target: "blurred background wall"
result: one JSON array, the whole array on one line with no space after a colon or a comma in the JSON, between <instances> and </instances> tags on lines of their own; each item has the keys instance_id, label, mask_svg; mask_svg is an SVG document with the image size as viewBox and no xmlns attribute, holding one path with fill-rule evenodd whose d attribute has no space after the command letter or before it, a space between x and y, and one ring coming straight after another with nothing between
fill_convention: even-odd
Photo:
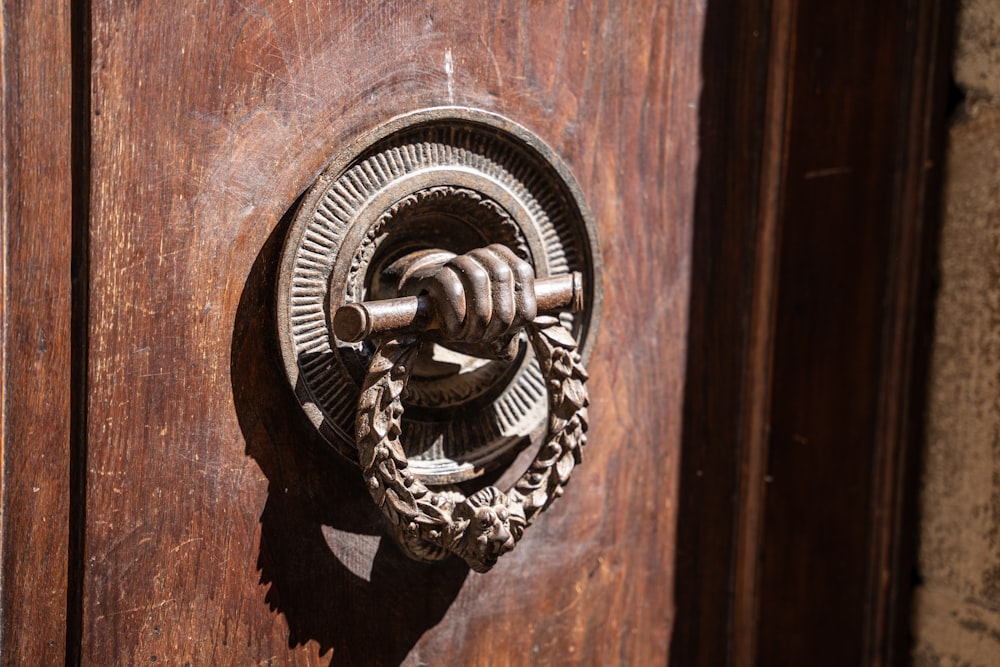
<instances>
[{"instance_id":1,"label":"blurred background wall","mask_svg":"<svg viewBox=\"0 0 1000 667\"><path fill-rule=\"evenodd\" d=\"M965 98L952 114L940 253L940 286L937 298L927 417L927 441L922 472L920 541L914 617L916 667L994 667L1000 664L1000 0L964 0L961 4L954 68L955 80Z\"/></svg>"}]
</instances>

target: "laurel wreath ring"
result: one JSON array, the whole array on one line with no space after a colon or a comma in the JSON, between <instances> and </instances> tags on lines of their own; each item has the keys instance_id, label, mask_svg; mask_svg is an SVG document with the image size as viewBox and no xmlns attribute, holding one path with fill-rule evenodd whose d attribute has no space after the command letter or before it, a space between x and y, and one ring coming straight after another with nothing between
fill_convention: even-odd
<instances>
[{"instance_id":1,"label":"laurel wreath ring","mask_svg":"<svg viewBox=\"0 0 1000 667\"><path fill-rule=\"evenodd\" d=\"M539 317L524 327L543 375L548 396L548 432L531 464L507 492L490 485L468 496L454 487L437 490L428 489L410 470L402 442L403 396L420 340L412 337L385 338L374 353L360 393L355 425L358 457L369 492L389 521L392 532L407 555L421 561L439 560L450 554L458 555L475 571L486 572L521 539L525 528L561 494L576 465L580 462L588 427L586 373L573 335L554 317Z\"/></svg>"}]
</instances>

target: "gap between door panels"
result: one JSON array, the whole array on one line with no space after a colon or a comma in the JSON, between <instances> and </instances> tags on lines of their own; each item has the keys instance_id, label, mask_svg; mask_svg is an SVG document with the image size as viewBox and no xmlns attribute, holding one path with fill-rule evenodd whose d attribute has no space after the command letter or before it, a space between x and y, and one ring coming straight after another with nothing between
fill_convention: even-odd
<instances>
[{"instance_id":1,"label":"gap between door panels","mask_svg":"<svg viewBox=\"0 0 1000 667\"><path fill-rule=\"evenodd\" d=\"M91 0L70 0L71 94L71 164L72 184L71 295L70 410L69 513L66 630L66 665L78 665L81 661L83 615L83 580L85 559L86 516L88 375L89 335L89 233L91 170Z\"/></svg>"}]
</instances>

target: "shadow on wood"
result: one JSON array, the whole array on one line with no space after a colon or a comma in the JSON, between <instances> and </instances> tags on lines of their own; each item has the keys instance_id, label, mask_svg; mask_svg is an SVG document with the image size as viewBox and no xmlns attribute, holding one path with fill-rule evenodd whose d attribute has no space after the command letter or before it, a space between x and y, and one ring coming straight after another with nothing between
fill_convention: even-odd
<instances>
[{"instance_id":1,"label":"shadow on wood","mask_svg":"<svg viewBox=\"0 0 1000 667\"><path fill-rule=\"evenodd\" d=\"M281 244L297 203L281 220L257 257L243 291L236 318L231 355L231 377L235 407L247 450L269 481L268 496L261 518L260 550L258 560L262 584L270 587L265 598L273 610L283 615L288 626L290 648L315 640L321 656L333 649L332 665L369 664L399 664L424 632L440 621L465 582L469 568L455 558L436 565L420 564L405 557L387 536L383 538L383 520L362 482L360 471L327 446L302 412L285 377L276 338L273 302Z\"/></svg>"}]
</instances>

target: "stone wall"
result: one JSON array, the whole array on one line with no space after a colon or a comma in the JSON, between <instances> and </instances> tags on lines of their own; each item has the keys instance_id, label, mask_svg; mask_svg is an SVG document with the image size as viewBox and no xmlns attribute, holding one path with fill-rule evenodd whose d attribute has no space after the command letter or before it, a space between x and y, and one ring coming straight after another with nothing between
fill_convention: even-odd
<instances>
[{"instance_id":1,"label":"stone wall","mask_svg":"<svg viewBox=\"0 0 1000 667\"><path fill-rule=\"evenodd\" d=\"M927 440L922 477L920 541L918 560L920 583L915 593L914 628L915 635L914 660L915 667L997 667L1000 663L1000 0L963 0L961 7L954 69L957 83L966 92L966 101L955 113L950 130L940 262L941 282L936 305L935 332L927 411Z\"/></svg>"}]
</instances>

